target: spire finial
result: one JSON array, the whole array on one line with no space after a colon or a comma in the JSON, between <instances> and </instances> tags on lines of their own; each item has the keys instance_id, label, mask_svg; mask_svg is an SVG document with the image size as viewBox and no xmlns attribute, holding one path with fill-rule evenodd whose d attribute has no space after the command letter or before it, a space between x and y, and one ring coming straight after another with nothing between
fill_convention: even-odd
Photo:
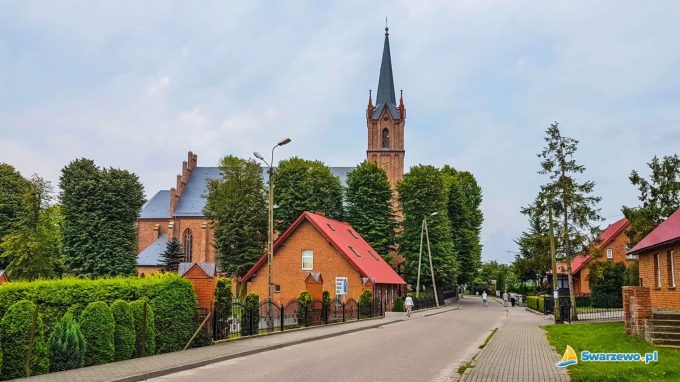
<instances>
[{"instance_id":1,"label":"spire finial","mask_svg":"<svg viewBox=\"0 0 680 382\"><path fill-rule=\"evenodd\" d=\"M389 35L388 30L389 30L388 25L387 16L385 19L385 31L386 33L384 34Z\"/></svg>"}]
</instances>

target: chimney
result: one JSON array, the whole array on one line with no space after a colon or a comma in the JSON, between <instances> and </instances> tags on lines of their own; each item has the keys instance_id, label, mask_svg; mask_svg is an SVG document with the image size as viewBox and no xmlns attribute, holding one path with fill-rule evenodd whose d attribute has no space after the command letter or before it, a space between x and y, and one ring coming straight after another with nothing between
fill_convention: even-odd
<instances>
[{"instance_id":1,"label":"chimney","mask_svg":"<svg viewBox=\"0 0 680 382\"><path fill-rule=\"evenodd\" d=\"M190 173L196 166L197 168L197 155L190 151L188 153L187 163L188 161L188 169Z\"/></svg>"},{"instance_id":2,"label":"chimney","mask_svg":"<svg viewBox=\"0 0 680 382\"><path fill-rule=\"evenodd\" d=\"M172 218L174 215L174 210L179 200L179 194L178 196L177 191L174 187L170 189L170 195L169 197L170 201L170 205L169 216Z\"/></svg>"},{"instance_id":3,"label":"chimney","mask_svg":"<svg viewBox=\"0 0 680 382\"><path fill-rule=\"evenodd\" d=\"M158 238L160 235L160 224L155 224L153 230L154 230L154 234L155 238Z\"/></svg>"}]
</instances>

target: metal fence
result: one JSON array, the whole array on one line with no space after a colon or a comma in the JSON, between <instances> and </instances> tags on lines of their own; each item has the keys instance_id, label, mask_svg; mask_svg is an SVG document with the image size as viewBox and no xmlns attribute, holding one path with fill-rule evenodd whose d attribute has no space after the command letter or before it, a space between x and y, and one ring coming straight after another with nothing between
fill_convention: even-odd
<instances>
[{"instance_id":1,"label":"metal fence","mask_svg":"<svg viewBox=\"0 0 680 382\"><path fill-rule=\"evenodd\" d=\"M559 303L560 307L557 319L563 322L572 322L576 321L583 322L614 321L623 321L623 310L622 297L621 293L613 293L611 294L599 294L588 296L580 296L575 298L575 309L572 309L571 299L567 296L559 297ZM555 314L554 301L553 297L545 297L545 314Z\"/></svg>"},{"instance_id":2,"label":"metal fence","mask_svg":"<svg viewBox=\"0 0 680 382\"><path fill-rule=\"evenodd\" d=\"M293 300L281 305L268 301L262 302L255 306L249 306L242 301L236 299L223 311L215 310L212 321L212 336L214 341L250 336L254 335L333 323L350 321L384 316L387 305L385 301L375 299L363 304L351 299L345 302L334 300L324 302L320 300L316 300L304 302ZM427 305L422 301L422 306Z\"/></svg>"}]
</instances>

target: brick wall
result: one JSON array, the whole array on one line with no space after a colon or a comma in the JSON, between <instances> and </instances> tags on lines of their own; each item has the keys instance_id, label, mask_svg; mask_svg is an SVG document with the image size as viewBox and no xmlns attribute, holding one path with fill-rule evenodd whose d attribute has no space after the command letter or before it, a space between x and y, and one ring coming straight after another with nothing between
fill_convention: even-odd
<instances>
[{"instance_id":1,"label":"brick wall","mask_svg":"<svg viewBox=\"0 0 680 382\"><path fill-rule=\"evenodd\" d=\"M275 253L273 261L273 283L281 286L281 293L274 293L273 300L277 303L285 303L293 299L297 299L300 293L306 290L305 280L310 271L320 272L324 281L322 290L330 292L331 298L335 298L335 277L348 277L348 292L347 299L353 298L357 301L361 293L363 284L361 275L326 239L308 221L304 221ZM268 273L266 262L250 280L247 287L249 292L258 292L262 301L267 298ZM302 250L312 250L314 254L313 270L302 270L301 254Z\"/></svg>"},{"instance_id":2,"label":"brick wall","mask_svg":"<svg viewBox=\"0 0 680 382\"><path fill-rule=\"evenodd\" d=\"M139 253L150 245L157 239L160 234L168 234L168 227L169 219L139 219L137 223L137 232L138 236L137 241L137 253ZM157 225L159 229L155 229Z\"/></svg>"},{"instance_id":3,"label":"brick wall","mask_svg":"<svg viewBox=\"0 0 680 382\"><path fill-rule=\"evenodd\" d=\"M639 255L639 269L642 286L649 288L651 299L651 305L653 309L670 310L680 310L680 280L680 274L679 270L680 264L680 242L676 244L662 247L655 251L644 252ZM675 278L676 288L668 284L670 273L667 265L668 261L668 251L672 250L674 254L675 270ZM661 279L661 286L658 288L654 272L654 254L659 254Z\"/></svg>"},{"instance_id":4,"label":"brick wall","mask_svg":"<svg viewBox=\"0 0 680 382\"><path fill-rule=\"evenodd\" d=\"M635 335L646 340L649 334L646 329L646 319L651 317L652 308L649 288L641 286L625 286L622 288L623 298L624 322L626 333L630 335Z\"/></svg>"},{"instance_id":5,"label":"brick wall","mask_svg":"<svg viewBox=\"0 0 680 382\"><path fill-rule=\"evenodd\" d=\"M190 229L192 233L192 257L191 262L201 262L216 263L216 253L214 243L214 234L211 223L203 217L183 217L175 219L175 230L182 245L184 248L184 235L187 229Z\"/></svg>"},{"instance_id":6,"label":"brick wall","mask_svg":"<svg viewBox=\"0 0 680 382\"><path fill-rule=\"evenodd\" d=\"M198 301L199 308L204 308L210 311L212 309L214 298L214 292L216 284L216 278L207 276L198 266L194 266L191 270L184 275L193 285Z\"/></svg>"}]
</instances>

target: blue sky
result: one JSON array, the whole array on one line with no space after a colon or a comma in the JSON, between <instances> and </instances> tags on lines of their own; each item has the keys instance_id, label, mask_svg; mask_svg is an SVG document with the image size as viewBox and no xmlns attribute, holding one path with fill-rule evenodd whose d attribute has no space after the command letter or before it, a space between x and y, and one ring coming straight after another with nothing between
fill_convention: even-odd
<instances>
[{"instance_id":1,"label":"blue sky","mask_svg":"<svg viewBox=\"0 0 680 382\"><path fill-rule=\"evenodd\" d=\"M632 169L644 170L651 157L677 153L680 142L680 3L616 1L583 2L467 1L418 2L306 1L274 2L178 1L0 1L0 161L12 164L25 175L36 173L58 184L59 170L75 157L90 157L100 165L126 168L140 175L148 197L171 186L189 149L199 154L199 165L212 166L226 153L249 157L253 151L265 151L280 138L291 137L294 141L280 151L281 158L296 155L336 166L354 166L365 158L366 140L365 108L369 89L376 90L386 16L389 20L395 87L403 89L407 111L406 134L406 164L446 164L475 173L484 191L483 258L510 262L516 249L513 241L527 225L519 207L531 201L543 179L537 172L543 132L553 120L560 121L564 134L581 140L577 160L587 166L586 178L596 181L605 225L619 218L621 205L636 205L636 192L626 179Z\"/></svg>"}]
</instances>

